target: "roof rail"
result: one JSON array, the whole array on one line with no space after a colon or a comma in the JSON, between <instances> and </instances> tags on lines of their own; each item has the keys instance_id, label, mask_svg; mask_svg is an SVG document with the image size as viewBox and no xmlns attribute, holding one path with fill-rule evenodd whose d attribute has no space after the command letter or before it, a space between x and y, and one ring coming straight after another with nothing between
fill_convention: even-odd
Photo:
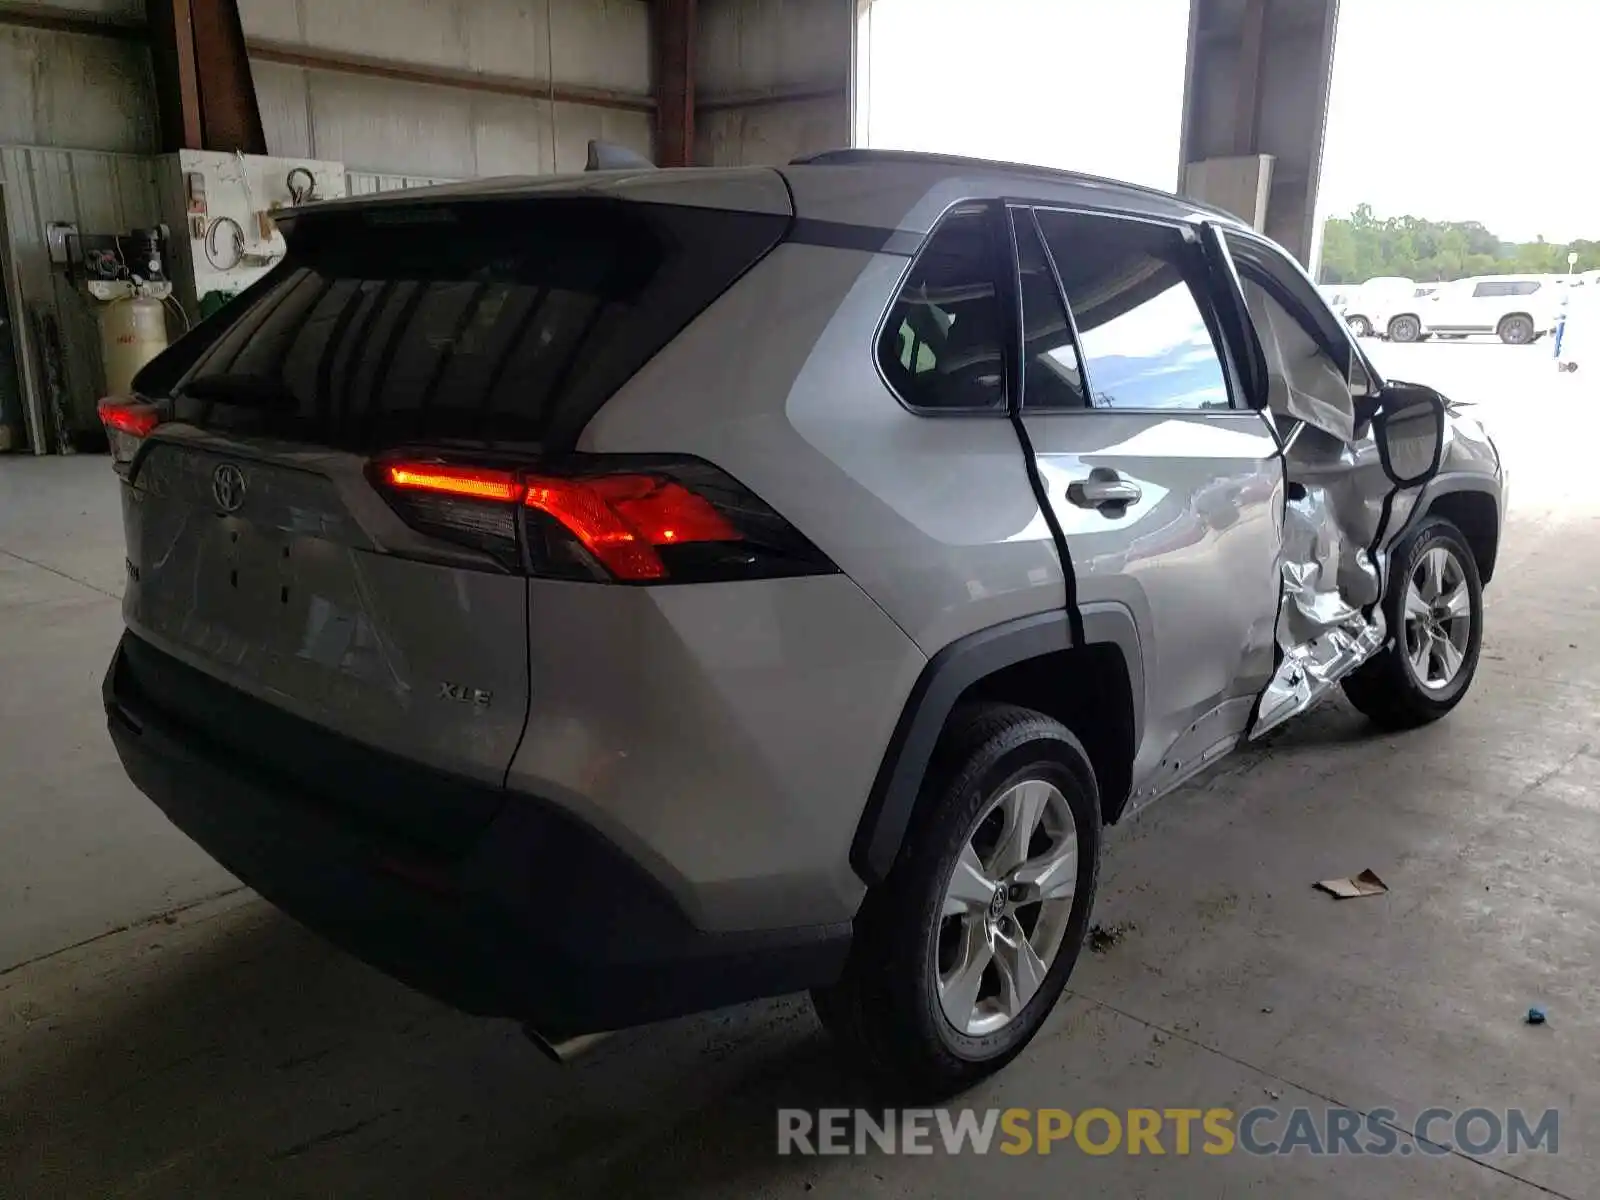
<instances>
[{"instance_id":1,"label":"roof rail","mask_svg":"<svg viewBox=\"0 0 1600 1200\"><path fill-rule=\"evenodd\" d=\"M862 148L838 148L802 155L791 160L791 165L862 165L899 163L972 168L1071 182L1086 182L1105 185L1167 199L1178 199L1198 209L1237 221L1237 217L1215 206L1166 190L1085 173L1031 164L982 159L945 153Z\"/></svg>"}]
</instances>

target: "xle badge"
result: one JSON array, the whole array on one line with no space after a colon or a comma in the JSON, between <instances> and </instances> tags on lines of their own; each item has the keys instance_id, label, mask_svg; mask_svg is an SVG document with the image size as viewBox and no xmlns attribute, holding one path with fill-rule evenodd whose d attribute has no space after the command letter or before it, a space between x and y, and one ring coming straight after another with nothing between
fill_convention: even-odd
<instances>
[{"instance_id":1,"label":"xle badge","mask_svg":"<svg viewBox=\"0 0 1600 1200\"><path fill-rule=\"evenodd\" d=\"M472 688L459 684L441 681L437 698L465 704L472 704L478 707L488 708L492 702L492 692L485 689Z\"/></svg>"}]
</instances>

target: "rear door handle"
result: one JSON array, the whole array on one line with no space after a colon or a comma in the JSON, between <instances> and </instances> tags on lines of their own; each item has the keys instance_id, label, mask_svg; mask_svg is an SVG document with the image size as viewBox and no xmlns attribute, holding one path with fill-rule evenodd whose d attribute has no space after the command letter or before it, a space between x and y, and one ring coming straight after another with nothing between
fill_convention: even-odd
<instances>
[{"instance_id":1,"label":"rear door handle","mask_svg":"<svg viewBox=\"0 0 1600 1200\"><path fill-rule=\"evenodd\" d=\"M1137 483L1122 478L1114 471L1103 468L1095 468L1087 479L1075 481L1068 485L1067 494L1069 501L1080 507L1101 509L1118 508L1137 502L1142 498L1142 490Z\"/></svg>"}]
</instances>

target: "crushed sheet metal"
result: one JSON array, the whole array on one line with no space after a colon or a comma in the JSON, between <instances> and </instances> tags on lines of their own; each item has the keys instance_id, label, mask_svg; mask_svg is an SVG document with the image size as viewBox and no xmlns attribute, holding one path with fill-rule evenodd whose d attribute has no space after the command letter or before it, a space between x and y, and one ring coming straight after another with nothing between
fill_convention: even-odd
<instances>
[{"instance_id":1,"label":"crushed sheet metal","mask_svg":"<svg viewBox=\"0 0 1600 1200\"><path fill-rule=\"evenodd\" d=\"M1383 644L1384 632L1381 617L1376 623L1361 622L1361 627L1336 629L1286 654L1262 699L1260 716L1251 736L1259 736L1306 709L1335 683L1370 657Z\"/></svg>"},{"instance_id":2,"label":"crushed sheet metal","mask_svg":"<svg viewBox=\"0 0 1600 1200\"><path fill-rule=\"evenodd\" d=\"M1363 543L1354 539L1328 486L1302 486L1298 495L1286 502L1281 570L1283 586L1276 637L1283 652L1277 671L1264 692L1252 736L1258 736L1305 709L1379 649L1385 637L1384 619L1378 609L1370 621L1357 605L1378 599L1378 576ZM1346 484L1357 514L1366 510L1359 490Z\"/></svg>"}]
</instances>

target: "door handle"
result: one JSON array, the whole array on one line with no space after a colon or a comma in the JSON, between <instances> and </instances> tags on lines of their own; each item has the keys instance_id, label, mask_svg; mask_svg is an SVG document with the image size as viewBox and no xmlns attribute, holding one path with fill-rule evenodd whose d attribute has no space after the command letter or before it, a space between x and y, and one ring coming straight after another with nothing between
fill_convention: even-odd
<instances>
[{"instance_id":1,"label":"door handle","mask_svg":"<svg viewBox=\"0 0 1600 1200\"><path fill-rule=\"evenodd\" d=\"M1075 481L1068 485L1067 494L1069 501L1080 507L1101 509L1120 508L1138 501L1142 498L1142 490L1137 483L1122 478L1114 471L1103 468L1095 468L1087 479Z\"/></svg>"}]
</instances>

